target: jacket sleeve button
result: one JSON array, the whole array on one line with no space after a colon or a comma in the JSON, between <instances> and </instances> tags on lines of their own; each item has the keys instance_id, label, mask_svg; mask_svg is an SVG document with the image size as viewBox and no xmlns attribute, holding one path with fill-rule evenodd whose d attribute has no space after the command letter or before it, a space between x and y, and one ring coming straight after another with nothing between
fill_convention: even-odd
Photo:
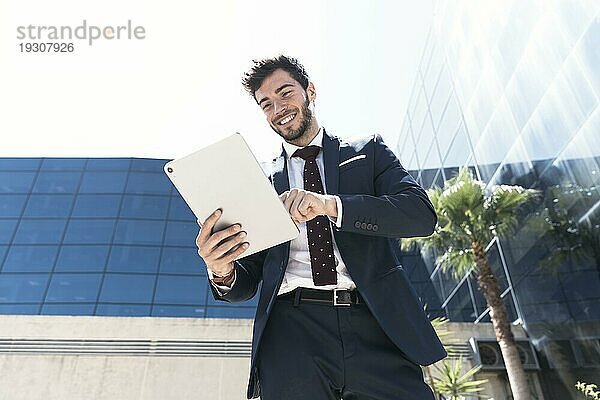
<instances>
[{"instance_id":1,"label":"jacket sleeve button","mask_svg":"<svg viewBox=\"0 0 600 400\"><path fill-rule=\"evenodd\" d=\"M373 226L373 225L374 224L368 223L366 227L366 229L370 231L371 229L372 231Z\"/></svg>"},{"instance_id":2,"label":"jacket sleeve button","mask_svg":"<svg viewBox=\"0 0 600 400\"><path fill-rule=\"evenodd\" d=\"M363 222L360 226L362 230L363 229L366 229L367 223Z\"/></svg>"},{"instance_id":3,"label":"jacket sleeve button","mask_svg":"<svg viewBox=\"0 0 600 400\"><path fill-rule=\"evenodd\" d=\"M373 231L377 231L378 229L378 225L376 224L374 224L372 228Z\"/></svg>"},{"instance_id":4,"label":"jacket sleeve button","mask_svg":"<svg viewBox=\"0 0 600 400\"><path fill-rule=\"evenodd\" d=\"M354 225L356 229L357 228L360 228L361 224L360 221L356 221Z\"/></svg>"}]
</instances>

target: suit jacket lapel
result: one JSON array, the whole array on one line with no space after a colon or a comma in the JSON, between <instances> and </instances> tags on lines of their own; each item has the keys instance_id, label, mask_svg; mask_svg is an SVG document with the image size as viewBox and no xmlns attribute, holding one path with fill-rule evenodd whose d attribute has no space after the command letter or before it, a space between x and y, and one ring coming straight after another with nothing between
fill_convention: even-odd
<instances>
[{"instance_id":1,"label":"suit jacket lapel","mask_svg":"<svg viewBox=\"0 0 600 400\"><path fill-rule=\"evenodd\" d=\"M324 172L326 183L327 194L338 194L339 166L339 148L340 144L338 138L330 135L323 129L324 134L323 137L323 158L325 170Z\"/></svg>"},{"instance_id":2,"label":"suit jacket lapel","mask_svg":"<svg viewBox=\"0 0 600 400\"><path fill-rule=\"evenodd\" d=\"M273 176L273 183L276 190L278 194L280 194L288 190L289 190L289 183L286 158L284 149L279 156L273 160L272 172Z\"/></svg>"}]
</instances>

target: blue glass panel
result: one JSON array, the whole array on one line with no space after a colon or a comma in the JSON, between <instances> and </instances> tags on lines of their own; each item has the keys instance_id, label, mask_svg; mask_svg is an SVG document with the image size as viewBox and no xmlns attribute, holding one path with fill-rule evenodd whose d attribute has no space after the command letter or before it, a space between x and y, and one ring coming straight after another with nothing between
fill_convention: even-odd
<instances>
[{"instance_id":1,"label":"blue glass panel","mask_svg":"<svg viewBox=\"0 0 600 400\"><path fill-rule=\"evenodd\" d=\"M0 304L0 314L15 315L37 315L39 310L39 305L21 304Z\"/></svg>"},{"instance_id":2,"label":"blue glass panel","mask_svg":"<svg viewBox=\"0 0 600 400\"><path fill-rule=\"evenodd\" d=\"M14 274L2 273L0 276L0 303L16 303L37 302L41 302L48 283L49 275L47 274Z\"/></svg>"},{"instance_id":3,"label":"blue glass panel","mask_svg":"<svg viewBox=\"0 0 600 400\"><path fill-rule=\"evenodd\" d=\"M36 195L32 194L29 199L23 216L46 217L67 217L73 204L74 196L72 195L53 194L41 195Z\"/></svg>"},{"instance_id":4,"label":"blue glass panel","mask_svg":"<svg viewBox=\"0 0 600 400\"><path fill-rule=\"evenodd\" d=\"M94 304L44 304L42 308L41 314L46 315L93 315Z\"/></svg>"},{"instance_id":5,"label":"blue glass panel","mask_svg":"<svg viewBox=\"0 0 600 400\"><path fill-rule=\"evenodd\" d=\"M122 193L124 189L127 176L127 172L85 172L80 189L80 193Z\"/></svg>"},{"instance_id":6,"label":"blue glass panel","mask_svg":"<svg viewBox=\"0 0 600 400\"><path fill-rule=\"evenodd\" d=\"M73 245L68 245L66 246L61 246L55 269L56 272L102 272L104 269L108 255L109 250L109 246L95 246Z\"/></svg>"},{"instance_id":7,"label":"blue glass panel","mask_svg":"<svg viewBox=\"0 0 600 400\"><path fill-rule=\"evenodd\" d=\"M168 219L180 219L190 221L190 220L196 222L197 219L188 206L178 193L176 196L172 196L171 199L169 214Z\"/></svg>"},{"instance_id":8,"label":"blue glass panel","mask_svg":"<svg viewBox=\"0 0 600 400\"><path fill-rule=\"evenodd\" d=\"M151 218L162 219L166 218L169 202L169 197L163 196L137 195L125 195L123 199L120 215L121 217L144 218Z\"/></svg>"},{"instance_id":9,"label":"blue glass panel","mask_svg":"<svg viewBox=\"0 0 600 400\"><path fill-rule=\"evenodd\" d=\"M62 237L66 224L66 220L62 219L53 219L35 220L21 219L14 240L14 244L57 244L61 242Z\"/></svg>"},{"instance_id":10,"label":"blue glass panel","mask_svg":"<svg viewBox=\"0 0 600 400\"><path fill-rule=\"evenodd\" d=\"M157 272L160 252L160 248L156 247L140 246L118 246L116 245L112 247L107 270L111 272L138 272L153 273Z\"/></svg>"},{"instance_id":11,"label":"blue glass panel","mask_svg":"<svg viewBox=\"0 0 600 400\"><path fill-rule=\"evenodd\" d=\"M169 221L167 224L167 231L165 239L165 245L188 246L196 246L196 241L199 231L199 226L197 221L191 222L173 222Z\"/></svg>"},{"instance_id":12,"label":"blue glass panel","mask_svg":"<svg viewBox=\"0 0 600 400\"><path fill-rule=\"evenodd\" d=\"M0 219L0 244L9 244L11 240L13 234L18 221L17 219Z\"/></svg>"},{"instance_id":13,"label":"blue glass panel","mask_svg":"<svg viewBox=\"0 0 600 400\"><path fill-rule=\"evenodd\" d=\"M27 195L0 195L0 217L20 217L24 206Z\"/></svg>"},{"instance_id":14,"label":"blue glass panel","mask_svg":"<svg viewBox=\"0 0 600 400\"><path fill-rule=\"evenodd\" d=\"M68 225L64 241L66 243L97 244L103 244L110 243L112 238L115 221L113 220L102 220L76 219L78 220L71 219Z\"/></svg>"},{"instance_id":15,"label":"blue glass panel","mask_svg":"<svg viewBox=\"0 0 600 400\"><path fill-rule=\"evenodd\" d=\"M5 255L8 248L8 246L4 245L0 245L0 262L3 260L4 260L4 255ZM0 265L0 270L2 266L0 263Z\"/></svg>"},{"instance_id":16,"label":"blue glass panel","mask_svg":"<svg viewBox=\"0 0 600 400\"><path fill-rule=\"evenodd\" d=\"M41 162L40 158L0 158L0 171L10 171L19 170L26 171L24 170L34 171L38 169Z\"/></svg>"},{"instance_id":17,"label":"blue glass panel","mask_svg":"<svg viewBox=\"0 0 600 400\"><path fill-rule=\"evenodd\" d=\"M163 173L163 168L166 163L171 160L153 159L142 159L134 158L133 160L132 158L131 169L133 171L158 172Z\"/></svg>"},{"instance_id":18,"label":"blue glass panel","mask_svg":"<svg viewBox=\"0 0 600 400\"><path fill-rule=\"evenodd\" d=\"M96 315L111 316L135 316L139 317L144 316L150 316L151 305L141 305L119 304L98 304L96 311Z\"/></svg>"},{"instance_id":19,"label":"blue glass panel","mask_svg":"<svg viewBox=\"0 0 600 400\"><path fill-rule=\"evenodd\" d=\"M128 171L130 164L130 158L93 158L88 160L86 167L87 170L117 170Z\"/></svg>"},{"instance_id":20,"label":"blue glass panel","mask_svg":"<svg viewBox=\"0 0 600 400\"><path fill-rule=\"evenodd\" d=\"M102 274L53 274L48 292L46 298L46 302L96 302Z\"/></svg>"},{"instance_id":21,"label":"blue glass panel","mask_svg":"<svg viewBox=\"0 0 600 400\"><path fill-rule=\"evenodd\" d=\"M151 194L171 194L172 184L164 172L157 173L143 172L132 172L129 176L126 192L130 193Z\"/></svg>"},{"instance_id":22,"label":"blue glass panel","mask_svg":"<svg viewBox=\"0 0 600 400\"><path fill-rule=\"evenodd\" d=\"M36 173L34 172L0 172L0 193L29 193Z\"/></svg>"},{"instance_id":23,"label":"blue glass panel","mask_svg":"<svg viewBox=\"0 0 600 400\"><path fill-rule=\"evenodd\" d=\"M118 214L119 207L122 195L98 194L89 195L81 194L76 198L72 216L75 217L116 217Z\"/></svg>"},{"instance_id":24,"label":"blue glass panel","mask_svg":"<svg viewBox=\"0 0 600 400\"><path fill-rule=\"evenodd\" d=\"M198 254L198 248L164 247L163 250L160 269L161 273L190 274L197 274L206 275L206 266L202 258Z\"/></svg>"},{"instance_id":25,"label":"blue glass panel","mask_svg":"<svg viewBox=\"0 0 600 400\"><path fill-rule=\"evenodd\" d=\"M81 177L81 172L40 172L36 180L33 190L34 193L75 193Z\"/></svg>"},{"instance_id":26,"label":"blue glass panel","mask_svg":"<svg viewBox=\"0 0 600 400\"><path fill-rule=\"evenodd\" d=\"M3 267L2 272L49 272L52 270L58 251L58 246L47 246L38 245L34 246L12 246L9 251Z\"/></svg>"},{"instance_id":27,"label":"blue glass panel","mask_svg":"<svg viewBox=\"0 0 600 400\"><path fill-rule=\"evenodd\" d=\"M207 308L206 318L230 318L249 319L253 319L256 313L256 309L252 307L223 307L211 306Z\"/></svg>"},{"instance_id":28,"label":"blue glass panel","mask_svg":"<svg viewBox=\"0 0 600 400\"><path fill-rule=\"evenodd\" d=\"M130 220L122 219L118 221L114 242L120 244L151 244L158 245L162 244L165 221L156 221Z\"/></svg>"},{"instance_id":29,"label":"blue glass panel","mask_svg":"<svg viewBox=\"0 0 600 400\"><path fill-rule=\"evenodd\" d=\"M84 169L86 159L82 158L47 158L42 160L41 170L69 170L73 171L75 170L79 171Z\"/></svg>"},{"instance_id":30,"label":"blue glass panel","mask_svg":"<svg viewBox=\"0 0 600 400\"><path fill-rule=\"evenodd\" d=\"M159 275L155 298L155 303L170 304L205 304L207 289L207 278L198 276L177 276Z\"/></svg>"},{"instance_id":31,"label":"blue glass panel","mask_svg":"<svg viewBox=\"0 0 600 400\"><path fill-rule=\"evenodd\" d=\"M205 314L205 307L201 305L197 306L176 306L158 305L154 305L152 311L152 316L161 317L189 317L204 318Z\"/></svg>"},{"instance_id":32,"label":"blue glass panel","mask_svg":"<svg viewBox=\"0 0 600 400\"><path fill-rule=\"evenodd\" d=\"M102 302L144 303L151 303L156 276L152 275L126 274L113 274L107 273L102 286L100 300Z\"/></svg>"}]
</instances>

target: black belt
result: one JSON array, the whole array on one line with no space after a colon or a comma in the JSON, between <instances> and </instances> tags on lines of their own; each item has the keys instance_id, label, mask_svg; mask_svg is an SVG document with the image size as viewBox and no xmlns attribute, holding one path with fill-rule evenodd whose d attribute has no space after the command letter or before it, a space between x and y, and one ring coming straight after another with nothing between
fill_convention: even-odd
<instances>
[{"instance_id":1,"label":"black belt","mask_svg":"<svg viewBox=\"0 0 600 400\"><path fill-rule=\"evenodd\" d=\"M337 289L331 290L323 290L307 288L298 288L290 292L284 294L277 297L278 300L311 302L331 305L336 306L349 306L363 303L363 300L356 290Z\"/></svg>"}]
</instances>

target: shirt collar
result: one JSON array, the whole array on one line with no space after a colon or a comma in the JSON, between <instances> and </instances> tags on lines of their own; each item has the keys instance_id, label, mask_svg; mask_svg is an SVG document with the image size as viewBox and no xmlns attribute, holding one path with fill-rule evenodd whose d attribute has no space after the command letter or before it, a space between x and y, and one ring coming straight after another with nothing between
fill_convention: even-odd
<instances>
[{"instance_id":1,"label":"shirt collar","mask_svg":"<svg viewBox=\"0 0 600 400\"><path fill-rule=\"evenodd\" d=\"M295 151L302 148L302 147L297 146L292 144L285 141L283 141L283 147L288 157L288 159L292 155L293 155ZM319 128L319 132L311 142L309 145L314 145L320 147L322 147L323 136L323 132L322 128Z\"/></svg>"}]
</instances>

